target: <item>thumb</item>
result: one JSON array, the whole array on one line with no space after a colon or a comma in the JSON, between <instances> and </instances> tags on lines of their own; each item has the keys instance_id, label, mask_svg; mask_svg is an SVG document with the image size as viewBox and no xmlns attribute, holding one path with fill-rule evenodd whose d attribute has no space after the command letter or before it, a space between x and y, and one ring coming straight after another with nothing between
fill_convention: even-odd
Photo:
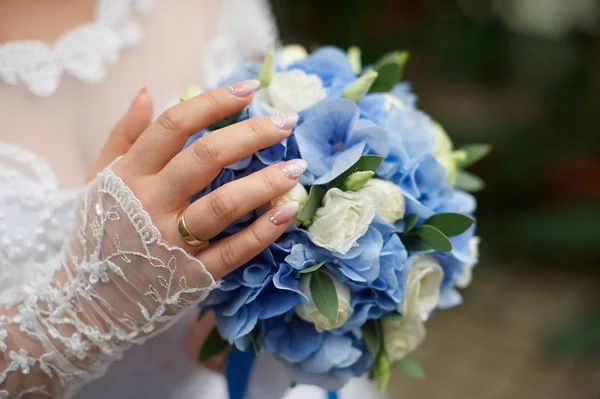
<instances>
[{"instance_id":1,"label":"thumb","mask_svg":"<svg viewBox=\"0 0 600 399\"><path fill-rule=\"evenodd\" d=\"M92 179L118 157L125 154L137 139L152 121L153 107L152 97L148 93L145 87L138 92L128 111L115 126L112 131L92 169L88 177L88 181Z\"/></svg>"}]
</instances>

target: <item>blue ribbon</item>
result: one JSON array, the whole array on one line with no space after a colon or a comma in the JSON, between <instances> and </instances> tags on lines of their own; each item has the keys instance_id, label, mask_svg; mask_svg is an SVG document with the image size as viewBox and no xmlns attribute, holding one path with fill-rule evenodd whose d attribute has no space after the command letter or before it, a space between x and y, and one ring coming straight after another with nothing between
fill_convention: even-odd
<instances>
[{"instance_id":1,"label":"blue ribbon","mask_svg":"<svg viewBox=\"0 0 600 399\"><path fill-rule=\"evenodd\" d=\"M227 382L230 399L244 399L246 395L246 391L248 386L252 367L256 356L255 352L252 348L249 348L244 352L235 349L232 350L228 358L226 373Z\"/></svg>"},{"instance_id":2,"label":"blue ribbon","mask_svg":"<svg viewBox=\"0 0 600 399\"><path fill-rule=\"evenodd\" d=\"M251 348L250 348L243 352L236 349L232 350L228 358L226 373L227 382L229 394L229 399L245 399L252 368L256 357L255 351ZM327 399L339 399L339 398L336 392L328 392Z\"/></svg>"}]
</instances>

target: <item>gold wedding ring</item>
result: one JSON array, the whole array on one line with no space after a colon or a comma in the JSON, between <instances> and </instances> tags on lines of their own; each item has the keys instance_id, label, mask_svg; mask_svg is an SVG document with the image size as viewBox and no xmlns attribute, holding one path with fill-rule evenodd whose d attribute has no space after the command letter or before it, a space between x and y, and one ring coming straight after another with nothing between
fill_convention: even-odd
<instances>
[{"instance_id":1,"label":"gold wedding ring","mask_svg":"<svg viewBox=\"0 0 600 399\"><path fill-rule=\"evenodd\" d=\"M185 219L185 214L186 208L179 212L177 219L177 227L180 234L185 241L189 244L196 247L206 244L209 241L205 240L201 240L197 238L191 233L186 224Z\"/></svg>"}]
</instances>

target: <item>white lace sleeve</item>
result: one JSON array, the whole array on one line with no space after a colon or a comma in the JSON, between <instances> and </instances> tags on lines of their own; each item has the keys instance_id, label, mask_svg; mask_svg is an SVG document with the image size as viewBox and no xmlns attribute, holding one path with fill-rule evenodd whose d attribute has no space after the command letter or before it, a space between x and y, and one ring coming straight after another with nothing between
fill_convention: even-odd
<instances>
[{"instance_id":1,"label":"white lace sleeve","mask_svg":"<svg viewBox=\"0 0 600 399\"><path fill-rule=\"evenodd\" d=\"M61 267L51 276L41 277L26 286L23 291L0 296L0 398L43 397L67 397L80 385L103 374L106 368L132 344L139 344L152 335L164 330L184 309L201 301L217 285L202 263L179 248L170 246L162 241L160 233L133 193L109 167L87 189L81 200L76 217L76 227L63 247Z\"/></svg>"}]
</instances>

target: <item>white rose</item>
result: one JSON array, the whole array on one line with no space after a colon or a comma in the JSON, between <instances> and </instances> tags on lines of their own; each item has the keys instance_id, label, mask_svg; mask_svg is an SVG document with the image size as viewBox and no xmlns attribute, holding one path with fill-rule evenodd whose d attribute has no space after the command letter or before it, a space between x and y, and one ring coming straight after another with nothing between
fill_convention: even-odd
<instances>
[{"instance_id":1,"label":"white rose","mask_svg":"<svg viewBox=\"0 0 600 399\"><path fill-rule=\"evenodd\" d=\"M477 263L479 256L479 249L480 237L475 236L474 238L473 236L469 242L472 260L473 258L475 262L466 264L463 267L463 273L456 282L456 286L459 288L465 288L469 286L472 280L472 272L474 267Z\"/></svg>"},{"instance_id":2,"label":"white rose","mask_svg":"<svg viewBox=\"0 0 600 399\"><path fill-rule=\"evenodd\" d=\"M391 364L404 358L418 347L424 341L426 334L425 326L420 319L413 317L386 317L382 318L383 337L385 349L390 359Z\"/></svg>"},{"instance_id":3,"label":"white rose","mask_svg":"<svg viewBox=\"0 0 600 399\"><path fill-rule=\"evenodd\" d=\"M296 305L295 310L297 314L301 319L314 324L317 331L320 332L327 330L332 330L341 327L349 318L354 313L350 305L350 291L348 287L335 278L328 272L319 270L320 273L325 273L331 277L334 283L338 299L338 317L337 321L332 320L321 314L314 304L310 288L310 282L314 273L302 274L299 283L299 288L304 295L309 299L309 304L305 306L303 305Z\"/></svg>"},{"instance_id":4,"label":"white rose","mask_svg":"<svg viewBox=\"0 0 600 399\"><path fill-rule=\"evenodd\" d=\"M297 183L292 189L285 194L271 201L270 205L273 207L289 202L294 201L299 203L299 210L303 207L308 197L308 192L301 183Z\"/></svg>"},{"instance_id":5,"label":"white rose","mask_svg":"<svg viewBox=\"0 0 600 399\"><path fill-rule=\"evenodd\" d=\"M403 218L405 213L405 201L404 196L400 188L391 182L375 178L371 178L359 191L369 196L373 202L376 209L380 216L390 223L394 223L398 220Z\"/></svg>"},{"instance_id":6,"label":"white rose","mask_svg":"<svg viewBox=\"0 0 600 399\"><path fill-rule=\"evenodd\" d=\"M281 66L286 67L300 60L307 58L308 54L304 46L297 44L285 45L278 53L280 57L280 62Z\"/></svg>"},{"instance_id":7,"label":"white rose","mask_svg":"<svg viewBox=\"0 0 600 399\"><path fill-rule=\"evenodd\" d=\"M354 246L357 240L365 234L375 215L376 211L368 196L362 194L360 190L355 192L351 191L345 192L335 187L326 193L321 207L317 210L312 223L308 229L312 241L317 245L332 251L345 254Z\"/></svg>"},{"instance_id":8,"label":"white rose","mask_svg":"<svg viewBox=\"0 0 600 399\"><path fill-rule=\"evenodd\" d=\"M298 202L299 206L298 211L299 212L305 204L308 197L308 192L301 183L297 183L290 191L283 195L271 201L266 206L259 209L259 213L263 213L270 209L282 204L293 201ZM298 227L301 223L298 219L294 219L294 224Z\"/></svg>"},{"instance_id":9,"label":"white rose","mask_svg":"<svg viewBox=\"0 0 600 399\"><path fill-rule=\"evenodd\" d=\"M262 103L262 105L269 114L274 115L280 113L292 112L297 113L313 105L327 96L321 80L317 75L309 75L300 70L292 70L275 74L271 82L268 87L260 90L256 95L256 100Z\"/></svg>"},{"instance_id":10,"label":"white rose","mask_svg":"<svg viewBox=\"0 0 600 399\"><path fill-rule=\"evenodd\" d=\"M438 306L440 292L440 288L443 277L443 271L438 261L434 256L428 255L418 255L413 260L405 281L404 294L404 299L400 309L400 313L407 317L416 317L423 321L427 320L430 314Z\"/></svg>"}]
</instances>

